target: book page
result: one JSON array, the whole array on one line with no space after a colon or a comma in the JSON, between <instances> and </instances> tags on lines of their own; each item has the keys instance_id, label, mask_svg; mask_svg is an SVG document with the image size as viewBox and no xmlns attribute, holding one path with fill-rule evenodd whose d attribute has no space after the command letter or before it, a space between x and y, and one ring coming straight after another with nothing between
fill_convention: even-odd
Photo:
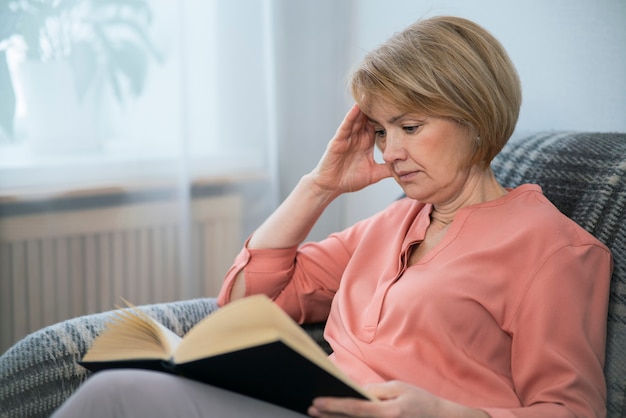
<instances>
[{"instance_id":1,"label":"book page","mask_svg":"<svg viewBox=\"0 0 626 418\"><path fill-rule=\"evenodd\" d=\"M145 313L138 309L133 307L116 311L112 320L107 324L102 332L96 339L84 357L82 361L104 361L138 359L159 359L168 360L180 342L181 338Z\"/></svg>"},{"instance_id":2,"label":"book page","mask_svg":"<svg viewBox=\"0 0 626 418\"><path fill-rule=\"evenodd\" d=\"M311 355L326 357L325 352L307 335L305 331L273 302L264 295L256 295L235 301L226 305L208 316L193 327L184 337L174 356L176 362L183 362L208 356L216 355L277 340L281 336L288 336L301 350L316 353Z\"/></svg>"}]
</instances>

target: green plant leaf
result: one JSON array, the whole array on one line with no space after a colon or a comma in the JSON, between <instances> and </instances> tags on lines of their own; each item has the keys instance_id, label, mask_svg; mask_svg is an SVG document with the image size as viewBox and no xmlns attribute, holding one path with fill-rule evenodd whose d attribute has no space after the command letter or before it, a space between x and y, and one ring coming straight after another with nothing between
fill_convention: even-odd
<instances>
[{"instance_id":1,"label":"green plant leaf","mask_svg":"<svg viewBox=\"0 0 626 418\"><path fill-rule=\"evenodd\" d=\"M156 49L148 35L145 26L135 20L117 17L113 17L98 22L96 25L94 22L94 30L98 32L102 40L106 39L107 42L112 42L112 36L108 35L110 33L123 31L126 31L126 38L141 45L157 62L162 62L162 58L160 52Z\"/></svg>"},{"instance_id":2,"label":"green plant leaf","mask_svg":"<svg viewBox=\"0 0 626 418\"><path fill-rule=\"evenodd\" d=\"M72 53L69 57L69 62L74 75L74 82L77 96L79 100L83 100L87 92L96 79L98 68L98 58L97 54L89 44L87 41L82 41L75 44L73 48Z\"/></svg>"},{"instance_id":3,"label":"green plant leaf","mask_svg":"<svg viewBox=\"0 0 626 418\"><path fill-rule=\"evenodd\" d=\"M106 67L107 67L107 78L108 78L114 94L118 102L123 102L122 88L116 74L115 67L114 63L109 62Z\"/></svg>"},{"instance_id":4,"label":"green plant leaf","mask_svg":"<svg viewBox=\"0 0 626 418\"><path fill-rule=\"evenodd\" d=\"M12 138L14 134L14 120L16 104L16 100L11 78L9 71L8 64L5 51L0 51L0 125L8 135L8 136Z\"/></svg>"},{"instance_id":5,"label":"green plant leaf","mask_svg":"<svg viewBox=\"0 0 626 418\"><path fill-rule=\"evenodd\" d=\"M150 6L146 0L93 0L92 5L93 9L108 10L120 10L124 9L138 15L148 23L150 23L152 19L152 12Z\"/></svg>"},{"instance_id":6,"label":"green plant leaf","mask_svg":"<svg viewBox=\"0 0 626 418\"><path fill-rule=\"evenodd\" d=\"M9 2L6 0L0 0L0 43L8 39L17 33L17 30L19 22L19 17L9 9Z\"/></svg>"},{"instance_id":7,"label":"green plant leaf","mask_svg":"<svg viewBox=\"0 0 626 418\"><path fill-rule=\"evenodd\" d=\"M150 39L148 30L153 18L149 0L0 0L0 40L16 35L22 38L27 47L27 58L44 61L48 59L68 59L73 70L77 96L81 100L97 80L99 75L103 75L118 100L123 101L125 94L138 95L142 93L151 59L162 62L162 58ZM8 75L4 77L5 86L0 84L1 111L8 112L9 107L13 109L10 118L7 114L0 115L0 124L4 125L11 122L11 130L15 104L10 104L3 92L14 92ZM6 68L0 68L0 71L9 72ZM3 65L6 67L6 61L3 57Z\"/></svg>"},{"instance_id":8,"label":"green plant leaf","mask_svg":"<svg viewBox=\"0 0 626 418\"><path fill-rule=\"evenodd\" d=\"M131 93L138 97L143 91L148 68L146 55L144 51L134 43L123 41L115 46L110 53L111 63L111 68L118 76L122 76L127 79Z\"/></svg>"}]
</instances>

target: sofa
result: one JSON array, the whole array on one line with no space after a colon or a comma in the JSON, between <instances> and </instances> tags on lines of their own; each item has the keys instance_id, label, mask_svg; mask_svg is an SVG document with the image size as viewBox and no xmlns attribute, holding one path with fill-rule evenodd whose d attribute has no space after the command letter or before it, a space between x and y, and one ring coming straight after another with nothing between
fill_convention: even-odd
<instances>
[{"instance_id":1,"label":"sofa","mask_svg":"<svg viewBox=\"0 0 626 418\"><path fill-rule=\"evenodd\" d=\"M608 391L607 414L609 418L626 417L626 218L626 133L544 132L526 136L515 136L493 162L493 168L502 185L511 186L529 182L541 185L547 197L564 213L592 233L613 251L615 263L612 279L608 317L605 373ZM0 417L47 417L78 387L89 373L77 363L111 315L110 311L72 319L41 329L18 342L0 357ZM140 308L156 318L179 335L186 333L194 324L218 308L213 298L199 298L190 300L141 306ZM304 329L330 353L330 348L323 340L323 324L306 324Z\"/></svg>"}]
</instances>

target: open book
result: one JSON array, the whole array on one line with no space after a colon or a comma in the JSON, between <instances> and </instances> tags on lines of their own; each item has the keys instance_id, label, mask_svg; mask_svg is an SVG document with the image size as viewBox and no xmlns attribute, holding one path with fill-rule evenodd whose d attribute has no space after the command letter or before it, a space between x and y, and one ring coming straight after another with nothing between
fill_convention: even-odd
<instances>
[{"instance_id":1,"label":"open book","mask_svg":"<svg viewBox=\"0 0 626 418\"><path fill-rule=\"evenodd\" d=\"M277 305L264 295L255 295L232 302L206 317L181 338L145 313L135 308L121 309L94 342L79 364L92 371L114 368L139 368L163 371L183 376L279 405L305 414L314 398L320 396L352 397L375 400L336 367L319 345Z\"/></svg>"}]
</instances>

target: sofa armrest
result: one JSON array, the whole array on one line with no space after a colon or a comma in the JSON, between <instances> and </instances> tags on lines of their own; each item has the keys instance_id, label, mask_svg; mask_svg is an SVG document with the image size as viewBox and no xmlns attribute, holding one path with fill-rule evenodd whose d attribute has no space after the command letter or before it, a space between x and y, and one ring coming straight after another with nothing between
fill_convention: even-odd
<instances>
[{"instance_id":1,"label":"sofa armrest","mask_svg":"<svg viewBox=\"0 0 626 418\"><path fill-rule=\"evenodd\" d=\"M31 334L20 341L0 356L0 418L29 417L48 417L68 397L72 394L88 375L88 371L77 364L100 331L111 316L111 311L71 319L42 329ZM215 299L204 298L184 301L140 306L140 308L163 323L177 334L182 336L199 321L218 308Z\"/></svg>"}]
</instances>

